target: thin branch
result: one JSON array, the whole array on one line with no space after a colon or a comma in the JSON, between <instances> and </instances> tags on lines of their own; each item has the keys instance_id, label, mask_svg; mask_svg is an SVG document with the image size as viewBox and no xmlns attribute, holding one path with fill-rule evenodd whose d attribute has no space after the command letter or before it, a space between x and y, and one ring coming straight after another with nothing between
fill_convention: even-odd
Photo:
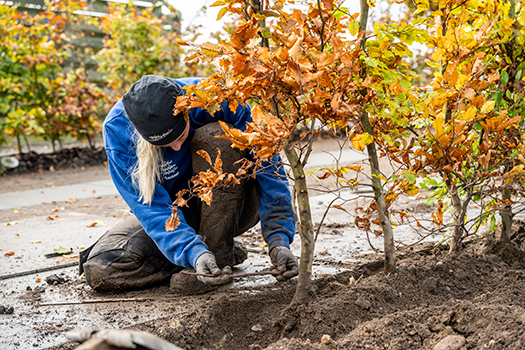
<instances>
[{"instance_id":1,"label":"thin branch","mask_svg":"<svg viewBox=\"0 0 525 350\"><path fill-rule=\"evenodd\" d=\"M229 276L232 278L239 278L252 276L269 275L277 275L281 273L277 271L271 271L267 270L269 271L262 271L250 273L232 274ZM207 277L220 277L220 275L206 274L195 273L183 270L179 273L183 274L196 276Z\"/></svg>"},{"instance_id":2,"label":"thin branch","mask_svg":"<svg viewBox=\"0 0 525 350\"><path fill-rule=\"evenodd\" d=\"M320 33L321 46L320 51L323 52L324 50L325 43L324 42L324 31L326 24L325 20L322 14L321 5L321 4L320 0L317 0L318 10L319 10L319 14L322 24Z\"/></svg>"},{"instance_id":3,"label":"thin branch","mask_svg":"<svg viewBox=\"0 0 525 350\"><path fill-rule=\"evenodd\" d=\"M52 302L46 303L41 303L37 305L42 306L53 306L68 305L89 304L100 303L123 302L136 302L153 301L151 300L160 301L169 301L172 299L165 298L161 299L151 298L112 298L108 299L92 299L77 301Z\"/></svg>"},{"instance_id":4,"label":"thin branch","mask_svg":"<svg viewBox=\"0 0 525 350\"><path fill-rule=\"evenodd\" d=\"M317 241L318 236L320 232L322 225L327 215L329 210L334 202L340 198L338 197L337 197L333 199L329 204L323 215L323 216L320 222L315 236L314 241Z\"/></svg>"}]
</instances>

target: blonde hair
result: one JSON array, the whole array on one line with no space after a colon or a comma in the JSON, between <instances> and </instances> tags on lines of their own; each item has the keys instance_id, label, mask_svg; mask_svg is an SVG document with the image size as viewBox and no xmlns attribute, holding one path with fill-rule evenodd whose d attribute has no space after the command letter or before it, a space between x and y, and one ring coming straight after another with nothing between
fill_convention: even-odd
<instances>
[{"instance_id":1,"label":"blonde hair","mask_svg":"<svg viewBox=\"0 0 525 350\"><path fill-rule=\"evenodd\" d=\"M137 162L132 170L132 182L135 187L138 187L140 196L139 198L144 204L151 205L152 200L155 190L156 183L162 181L163 177L161 169L163 161L162 148L151 144L143 138L137 133L136 134L137 141L136 146Z\"/></svg>"}]
</instances>

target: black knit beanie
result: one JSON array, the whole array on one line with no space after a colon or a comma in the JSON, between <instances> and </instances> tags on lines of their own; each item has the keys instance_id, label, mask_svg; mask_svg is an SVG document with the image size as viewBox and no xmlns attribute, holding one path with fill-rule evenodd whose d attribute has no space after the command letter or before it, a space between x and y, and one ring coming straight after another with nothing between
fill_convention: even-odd
<instances>
[{"instance_id":1,"label":"black knit beanie","mask_svg":"<svg viewBox=\"0 0 525 350\"><path fill-rule=\"evenodd\" d=\"M126 115L143 138L153 145L162 146L169 144L178 138L184 131L186 127L186 122L182 113L175 116L173 114L173 109L177 96L185 95L185 91L172 79L154 75L148 75L143 77L132 85L122 98Z\"/></svg>"}]
</instances>

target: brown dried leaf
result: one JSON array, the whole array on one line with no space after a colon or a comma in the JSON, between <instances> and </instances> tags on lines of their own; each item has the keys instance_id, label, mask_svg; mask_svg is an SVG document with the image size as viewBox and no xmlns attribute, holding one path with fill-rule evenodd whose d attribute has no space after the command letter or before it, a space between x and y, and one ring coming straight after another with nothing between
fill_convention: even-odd
<instances>
[{"instance_id":1,"label":"brown dried leaf","mask_svg":"<svg viewBox=\"0 0 525 350\"><path fill-rule=\"evenodd\" d=\"M172 231L174 231L180 224L180 220L178 212L178 210L174 210L171 215L165 224L165 229L167 232Z\"/></svg>"},{"instance_id":2,"label":"brown dried leaf","mask_svg":"<svg viewBox=\"0 0 525 350\"><path fill-rule=\"evenodd\" d=\"M13 256L15 254L14 251L10 251L12 252L8 252L3 255L7 256Z\"/></svg>"},{"instance_id":3,"label":"brown dried leaf","mask_svg":"<svg viewBox=\"0 0 525 350\"><path fill-rule=\"evenodd\" d=\"M332 173L330 172L325 172L324 174L317 176L319 180L320 178L321 180L324 179L328 178Z\"/></svg>"},{"instance_id":4,"label":"brown dried leaf","mask_svg":"<svg viewBox=\"0 0 525 350\"><path fill-rule=\"evenodd\" d=\"M220 149L216 149L218 150L217 158L216 156L215 164L213 166L214 170L219 174L221 174L223 173L222 168L223 163L221 157L221 153Z\"/></svg>"},{"instance_id":5,"label":"brown dried leaf","mask_svg":"<svg viewBox=\"0 0 525 350\"><path fill-rule=\"evenodd\" d=\"M212 189L207 189L209 190L200 194L199 193L199 197L208 205L211 205L213 194L214 193L210 190Z\"/></svg>"},{"instance_id":6,"label":"brown dried leaf","mask_svg":"<svg viewBox=\"0 0 525 350\"><path fill-rule=\"evenodd\" d=\"M187 200L185 200L181 195L180 197L178 192L177 197L177 198L173 203L174 207L188 207ZM173 212L173 207L172 210Z\"/></svg>"},{"instance_id":7,"label":"brown dried leaf","mask_svg":"<svg viewBox=\"0 0 525 350\"><path fill-rule=\"evenodd\" d=\"M336 204L332 205L332 207L333 207L340 210L344 211L348 213L348 211L346 209L339 205L334 205Z\"/></svg>"},{"instance_id":8,"label":"brown dried leaf","mask_svg":"<svg viewBox=\"0 0 525 350\"><path fill-rule=\"evenodd\" d=\"M198 150L197 153L198 154L208 162L211 166L213 165L211 159L210 155L204 150Z\"/></svg>"}]
</instances>

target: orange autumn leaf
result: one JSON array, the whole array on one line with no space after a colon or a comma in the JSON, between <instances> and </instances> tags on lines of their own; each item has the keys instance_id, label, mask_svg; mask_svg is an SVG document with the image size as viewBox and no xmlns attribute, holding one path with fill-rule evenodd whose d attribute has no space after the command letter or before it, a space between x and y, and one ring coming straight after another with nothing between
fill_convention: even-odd
<instances>
[{"instance_id":1,"label":"orange autumn leaf","mask_svg":"<svg viewBox=\"0 0 525 350\"><path fill-rule=\"evenodd\" d=\"M205 150L198 150L197 153L198 154L203 158L211 165L212 165L211 157L209 155Z\"/></svg>"},{"instance_id":2,"label":"orange autumn leaf","mask_svg":"<svg viewBox=\"0 0 525 350\"><path fill-rule=\"evenodd\" d=\"M174 231L180 224L180 220L178 212L178 210L175 210L168 219L165 224L165 229L167 232L172 231Z\"/></svg>"},{"instance_id":3,"label":"orange autumn leaf","mask_svg":"<svg viewBox=\"0 0 525 350\"><path fill-rule=\"evenodd\" d=\"M215 162L213 165L214 170L219 174L222 174L222 167L223 163L221 157L221 152L219 148L217 149L218 153Z\"/></svg>"},{"instance_id":4,"label":"orange autumn leaf","mask_svg":"<svg viewBox=\"0 0 525 350\"><path fill-rule=\"evenodd\" d=\"M14 251L9 252L5 253L5 256L13 256L15 254Z\"/></svg>"},{"instance_id":5,"label":"orange autumn leaf","mask_svg":"<svg viewBox=\"0 0 525 350\"><path fill-rule=\"evenodd\" d=\"M323 179L325 179L329 177L332 173L330 172L325 172L324 174L317 176L318 178L322 180Z\"/></svg>"},{"instance_id":6,"label":"orange autumn leaf","mask_svg":"<svg viewBox=\"0 0 525 350\"><path fill-rule=\"evenodd\" d=\"M246 46L251 39L254 38L258 31L257 22L254 18L251 22L248 22L238 27L231 35L230 40L230 44L233 48L238 50Z\"/></svg>"}]
</instances>

